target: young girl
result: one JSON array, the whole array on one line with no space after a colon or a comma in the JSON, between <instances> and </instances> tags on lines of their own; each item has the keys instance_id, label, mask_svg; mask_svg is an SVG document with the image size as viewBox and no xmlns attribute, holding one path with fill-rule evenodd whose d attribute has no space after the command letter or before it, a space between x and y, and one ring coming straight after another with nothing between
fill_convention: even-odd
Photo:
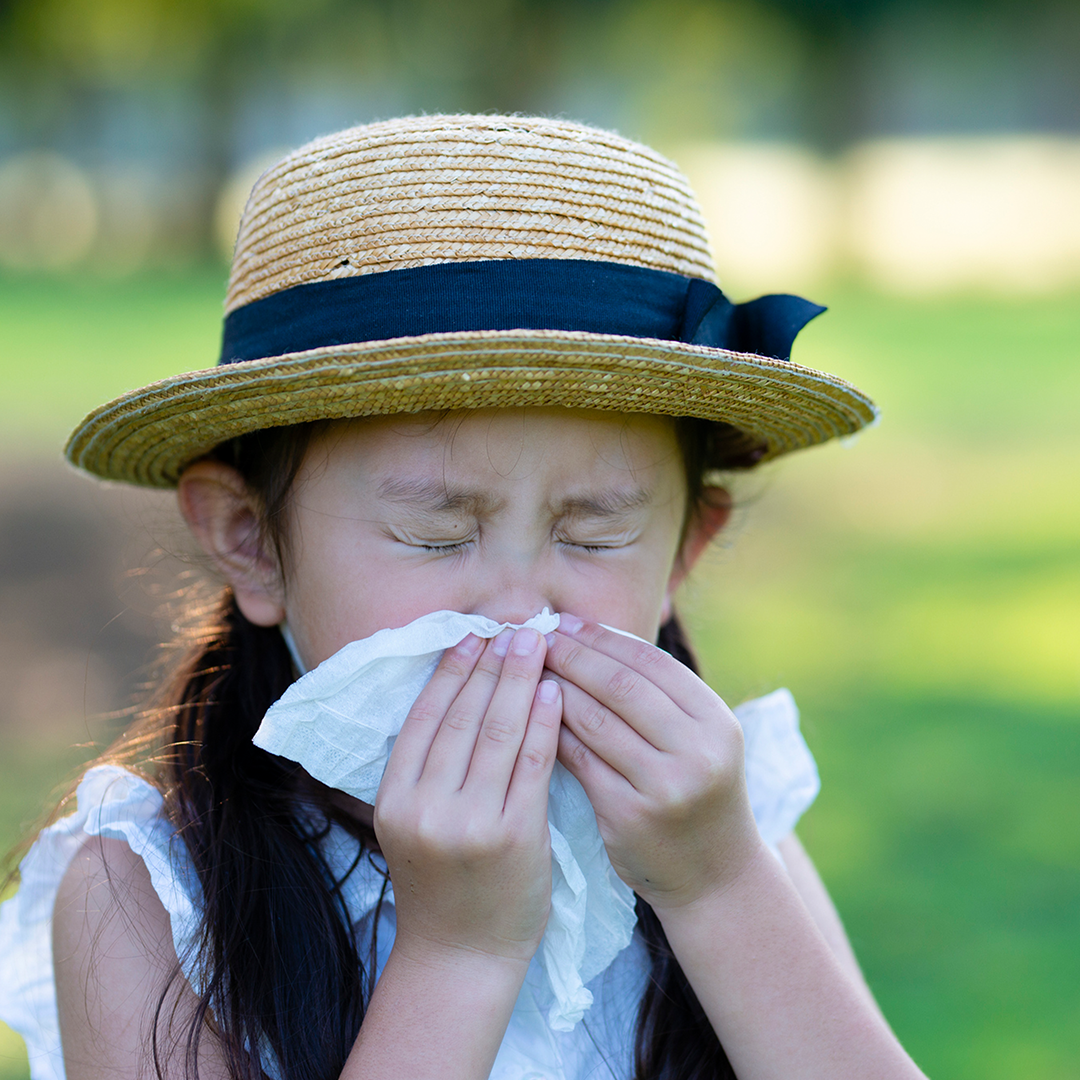
<instances>
[{"instance_id":1,"label":"young girl","mask_svg":"<svg viewBox=\"0 0 1080 1080\"><path fill-rule=\"evenodd\" d=\"M181 513L226 584L219 605L145 719L83 777L72 812L44 831L21 866L21 888L0 915L0 1015L26 1037L34 1080L146 1076L294 1080L445 1078L894 1078L921 1076L875 1009L824 889L790 829L817 789L788 697L778 693L741 711L744 727L699 678L671 605L674 592L730 511L719 475L861 428L874 408L853 386L787 360L794 335L820 308L790 296L733 306L716 287L701 217L682 175L654 152L606 132L539 118L423 117L352 129L305 146L259 179L237 238L220 365L133 392L91 414L70 440L69 459L97 476L178 490ZM306 668L317 682L358 641L444 610L494 620L448 649L404 715L372 806L252 743L265 714ZM636 893L636 930L601 972L584 971L592 1001L579 1022L551 1023L552 984L536 958L553 904L554 770L586 793L602 841L590 855L607 887ZM561 615L556 630L513 629L547 608Z\"/></svg>"}]
</instances>

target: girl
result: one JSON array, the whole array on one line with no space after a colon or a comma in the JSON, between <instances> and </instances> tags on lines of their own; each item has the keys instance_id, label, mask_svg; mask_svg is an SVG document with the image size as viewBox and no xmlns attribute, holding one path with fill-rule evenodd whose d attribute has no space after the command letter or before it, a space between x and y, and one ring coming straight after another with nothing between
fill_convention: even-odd
<instances>
[{"instance_id":1,"label":"girl","mask_svg":"<svg viewBox=\"0 0 1080 1080\"><path fill-rule=\"evenodd\" d=\"M21 890L3 909L2 1016L27 1037L34 1077L371 1078L819 1078L920 1077L876 1010L824 890L790 830L817 786L782 693L744 712L747 739L731 710L697 678L671 596L730 511L719 475L861 428L874 408L853 386L787 360L793 336L820 309L791 296L732 306L715 285L701 217L683 177L652 151L608 133L545 119L427 116L358 128L309 144L264 175L253 190L237 240L220 365L131 393L91 414L70 440L69 459L98 476L179 490L181 513L226 584L220 603L145 720L81 780L74 811L43 832L21 867ZM331 788L251 742L266 711L298 677L357 640L444 609L518 625L546 607L561 614L557 629L468 636L447 651L406 715L372 807ZM594 1003L578 1025L551 1026L536 959L553 896L549 788L557 761L587 793L612 871L637 894L634 940L588 983Z\"/></svg>"}]
</instances>

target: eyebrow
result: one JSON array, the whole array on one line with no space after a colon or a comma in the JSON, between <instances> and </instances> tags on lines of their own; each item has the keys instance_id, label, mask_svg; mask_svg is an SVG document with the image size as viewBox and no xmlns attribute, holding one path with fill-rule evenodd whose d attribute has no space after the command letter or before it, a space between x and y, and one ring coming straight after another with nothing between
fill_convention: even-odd
<instances>
[{"instance_id":1,"label":"eyebrow","mask_svg":"<svg viewBox=\"0 0 1080 1080\"><path fill-rule=\"evenodd\" d=\"M636 487L619 490L605 490L601 492L569 497L558 504L556 509L558 517L583 518L614 518L644 507L652 501L652 494L643 488Z\"/></svg>"},{"instance_id":2,"label":"eyebrow","mask_svg":"<svg viewBox=\"0 0 1080 1080\"><path fill-rule=\"evenodd\" d=\"M477 489L456 488L439 481L421 478L405 478L391 477L384 480L379 486L378 492L381 497L394 502L414 504L433 512L469 513L476 515L493 513L501 506L501 502L489 493Z\"/></svg>"},{"instance_id":3,"label":"eyebrow","mask_svg":"<svg viewBox=\"0 0 1080 1080\"><path fill-rule=\"evenodd\" d=\"M482 490L456 487L432 479L389 477L380 483L378 491L380 496L390 501L417 505L430 512L464 513L478 516L497 512L503 506L503 501ZM555 516L559 518L595 519L616 518L648 505L652 500L652 493L640 487L635 487L567 496L553 506Z\"/></svg>"}]
</instances>

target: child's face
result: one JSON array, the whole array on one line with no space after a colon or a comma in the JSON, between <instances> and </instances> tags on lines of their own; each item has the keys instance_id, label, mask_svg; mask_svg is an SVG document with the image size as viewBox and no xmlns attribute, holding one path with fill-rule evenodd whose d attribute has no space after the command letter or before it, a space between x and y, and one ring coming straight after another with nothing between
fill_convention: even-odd
<instances>
[{"instance_id":1,"label":"child's face","mask_svg":"<svg viewBox=\"0 0 1080 1080\"><path fill-rule=\"evenodd\" d=\"M460 412L444 417L391 417L333 424L313 442L296 481L290 508L284 587L278 600L307 667L313 667L349 642L443 608L481 614L499 621L521 622L544 608L570 612L655 640L665 599L679 576L673 574L686 503L684 469L671 420L577 410L532 408Z\"/></svg>"}]
</instances>

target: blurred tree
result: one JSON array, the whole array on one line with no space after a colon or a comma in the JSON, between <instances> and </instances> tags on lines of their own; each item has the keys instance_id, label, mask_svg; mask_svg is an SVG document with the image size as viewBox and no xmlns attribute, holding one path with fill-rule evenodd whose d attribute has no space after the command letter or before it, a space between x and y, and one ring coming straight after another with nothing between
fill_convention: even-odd
<instances>
[{"instance_id":1,"label":"blurred tree","mask_svg":"<svg viewBox=\"0 0 1080 1080\"><path fill-rule=\"evenodd\" d=\"M188 199L203 200L204 246L210 247L210 202L238 159L345 124L412 111L515 111L563 114L612 127L665 148L690 139L725 137L798 138L832 151L872 134L997 129L1080 130L1080 6L1069 0L304 0L0 0L0 150L29 146L60 149L90 164L119 156L152 157L183 173Z\"/></svg>"},{"instance_id":2,"label":"blurred tree","mask_svg":"<svg viewBox=\"0 0 1080 1080\"><path fill-rule=\"evenodd\" d=\"M1076 5L1070 0L454 0L210 0L0 0L0 51L7 99L16 119L40 134L103 93L169 85L196 95L205 105L209 158L221 157L219 132L229 130L239 99L265 86L320 82L381 88L374 98L393 101L396 108L522 110L562 106L560 88L608 83L607 97L623 97L619 111L647 129L668 125L725 129L745 127L780 100L825 137L858 125L860 102L874 54L866 45L878 29L945 19L1003 26L1047 24L1058 39Z\"/></svg>"}]
</instances>

